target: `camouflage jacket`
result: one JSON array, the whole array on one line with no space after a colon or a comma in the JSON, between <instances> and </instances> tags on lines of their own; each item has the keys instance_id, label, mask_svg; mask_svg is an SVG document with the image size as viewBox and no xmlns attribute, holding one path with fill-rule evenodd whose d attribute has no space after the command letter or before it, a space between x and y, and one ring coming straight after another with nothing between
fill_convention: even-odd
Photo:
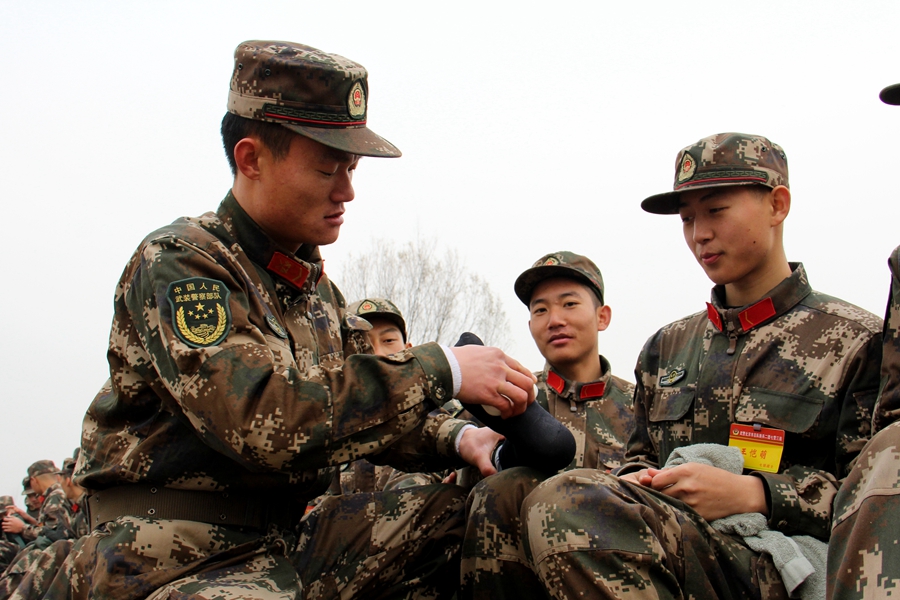
<instances>
[{"instance_id":1,"label":"camouflage jacket","mask_svg":"<svg viewBox=\"0 0 900 600\"><path fill-rule=\"evenodd\" d=\"M66 539L74 537L71 526L71 514L68 509L68 502L65 492L59 483L54 483L43 492L44 499L39 512L37 525L27 525L20 535L28 542L39 540L44 543L38 544L43 547L53 541L60 539Z\"/></svg>"},{"instance_id":2,"label":"camouflage jacket","mask_svg":"<svg viewBox=\"0 0 900 600\"><path fill-rule=\"evenodd\" d=\"M586 468L609 470L619 467L623 463L624 449L633 428L633 417L632 400L634 385L627 381L612 375L608 359L599 356L603 375L599 380L589 383L569 382L547 364L542 372L534 372L538 380L538 392L537 401L572 432L577 444L576 456L567 469Z\"/></svg>"},{"instance_id":3,"label":"camouflage jacket","mask_svg":"<svg viewBox=\"0 0 900 600\"><path fill-rule=\"evenodd\" d=\"M75 480L89 490L136 482L193 490L252 490L289 494L297 500L310 499L327 489L338 465L378 451L405 468L432 469L459 464L452 443L462 424L437 407L452 396L452 375L442 348L430 343L387 357L355 353L368 347L363 335L368 323L344 312L345 300L324 273L318 247L301 247L296 254L282 250L252 221L229 192L216 213L179 220L146 236L127 265L117 287L108 356L111 376L90 406L83 422L82 453Z\"/></svg>"},{"instance_id":4,"label":"camouflage jacket","mask_svg":"<svg viewBox=\"0 0 900 600\"><path fill-rule=\"evenodd\" d=\"M896 247L892 253L888 262L891 275L890 295L886 311L883 333L883 349L880 390L873 418L873 433L900 419L900 247Z\"/></svg>"},{"instance_id":5,"label":"camouflage jacket","mask_svg":"<svg viewBox=\"0 0 900 600\"><path fill-rule=\"evenodd\" d=\"M811 289L802 265L792 264L793 274L773 289L768 297L750 306L726 309L722 306L723 288L715 287L707 310L665 326L646 342L636 366L635 430L627 446L626 458L629 462L621 474L641 467L664 465L673 449L697 443L729 444L730 423L756 424L785 431L784 450L777 473L755 472L766 483L770 527L786 533L810 534L825 540L829 535L832 504L839 480L847 475L852 462L869 438L872 410L877 392L881 345L881 319L861 309Z\"/></svg>"}]
</instances>

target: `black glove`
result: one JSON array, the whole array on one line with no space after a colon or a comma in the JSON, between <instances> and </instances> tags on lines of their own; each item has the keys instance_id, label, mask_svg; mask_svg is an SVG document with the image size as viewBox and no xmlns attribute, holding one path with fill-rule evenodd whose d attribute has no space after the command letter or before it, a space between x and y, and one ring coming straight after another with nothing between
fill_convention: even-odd
<instances>
[{"instance_id":1,"label":"black glove","mask_svg":"<svg viewBox=\"0 0 900 600\"><path fill-rule=\"evenodd\" d=\"M568 466L576 454L576 442L571 432L536 402L532 402L523 414L505 419L487 413L482 405L463 402L463 406L483 423L506 438L495 450L492 456L492 462L497 471L517 466L527 466L547 474L552 474ZM475 334L464 332L455 346L476 345L484 344Z\"/></svg>"}]
</instances>

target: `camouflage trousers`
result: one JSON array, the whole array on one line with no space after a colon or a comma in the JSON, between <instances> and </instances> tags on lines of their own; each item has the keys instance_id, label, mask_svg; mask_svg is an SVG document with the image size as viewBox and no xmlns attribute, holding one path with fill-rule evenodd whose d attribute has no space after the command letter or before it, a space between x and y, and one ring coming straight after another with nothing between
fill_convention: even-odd
<instances>
[{"instance_id":1,"label":"camouflage trousers","mask_svg":"<svg viewBox=\"0 0 900 600\"><path fill-rule=\"evenodd\" d=\"M303 518L298 535L271 530L266 536L254 531L195 522L124 517L97 527L90 535L78 540L53 580L29 597L124 600L142 598L158 599L277 599L354 597L377 598L448 598L456 592L459 569L459 552L464 526L464 492L455 486L438 485L387 492L329 497Z\"/></svg>"},{"instance_id":2,"label":"camouflage trousers","mask_svg":"<svg viewBox=\"0 0 900 600\"><path fill-rule=\"evenodd\" d=\"M488 600L495 598L513 597L522 600L547 597L530 561L526 556L521 511L523 500L546 478L540 472L524 467L518 467L502 471L480 481L472 490L467 500L467 521L461 561L461 599L474 598Z\"/></svg>"},{"instance_id":3,"label":"camouflage trousers","mask_svg":"<svg viewBox=\"0 0 900 600\"><path fill-rule=\"evenodd\" d=\"M578 469L554 476L542 483L524 499L521 514L525 531L525 554L551 597L562 599L585 597L597 598L712 599L762 598L768 600L787 598L787 593L770 556L754 552L739 539L715 530L693 510L679 501L647 488L631 484L600 470Z\"/></svg>"},{"instance_id":4,"label":"camouflage trousers","mask_svg":"<svg viewBox=\"0 0 900 600\"><path fill-rule=\"evenodd\" d=\"M840 600L900 597L900 422L896 422L876 434L861 452L835 498L833 528L828 550L827 597Z\"/></svg>"},{"instance_id":5,"label":"camouflage trousers","mask_svg":"<svg viewBox=\"0 0 900 600\"><path fill-rule=\"evenodd\" d=\"M55 541L48 547L44 549L30 547L19 554L0 579L0 600L21 600L31 598L42 598L49 594L51 585L54 579L74 545L77 541L69 539ZM65 597L66 592L62 591L55 596L51 594L47 597Z\"/></svg>"}]
</instances>

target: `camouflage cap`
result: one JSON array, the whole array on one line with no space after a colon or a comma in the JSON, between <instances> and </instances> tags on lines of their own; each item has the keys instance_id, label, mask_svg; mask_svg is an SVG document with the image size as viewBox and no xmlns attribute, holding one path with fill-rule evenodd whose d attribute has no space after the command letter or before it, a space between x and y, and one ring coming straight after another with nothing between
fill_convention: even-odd
<instances>
[{"instance_id":1,"label":"camouflage cap","mask_svg":"<svg viewBox=\"0 0 900 600\"><path fill-rule=\"evenodd\" d=\"M561 251L545 255L537 261L528 269L518 276L514 284L514 290L519 299L527 306L529 306L534 287L540 282L546 279L559 277L573 279L587 285L597 296L602 304L604 300L604 286L601 272L597 266L587 257L566 251Z\"/></svg>"},{"instance_id":2,"label":"camouflage cap","mask_svg":"<svg viewBox=\"0 0 900 600\"><path fill-rule=\"evenodd\" d=\"M900 105L900 84L894 84L884 88L880 93L879 96L882 102L891 105Z\"/></svg>"},{"instance_id":3,"label":"camouflage cap","mask_svg":"<svg viewBox=\"0 0 900 600\"><path fill-rule=\"evenodd\" d=\"M12 496L6 495L2 495L0 498L0 509L4 509L7 507L15 505L14 500Z\"/></svg>"},{"instance_id":4,"label":"camouflage cap","mask_svg":"<svg viewBox=\"0 0 900 600\"><path fill-rule=\"evenodd\" d=\"M31 487L30 481L31 477L27 476L22 480L23 490L22 494L27 496L35 494L34 490Z\"/></svg>"},{"instance_id":5,"label":"camouflage cap","mask_svg":"<svg viewBox=\"0 0 900 600\"><path fill-rule=\"evenodd\" d=\"M383 298L367 298L355 302L350 305L347 310L352 313L365 318L375 315L383 317L395 323L399 327L405 344L407 336L406 324L401 312L390 300Z\"/></svg>"},{"instance_id":6,"label":"camouflage cap","mask_svg":"<svg viewBox=\"0 0 900 600\"><path fill-rule=\"evenodd\" d=\"M39 460L28 467L27 472L30 478L49 473L55 474L59 471L55 464L52 460Z\"/></svg>"},{"instance_id":7,"label":"camouflage cap","mask_svg":"<svg viewBox=\"0 0 900 600\"><path fill-rule=\"evenodd\" d=\"M305 45L278 41L245 41L235 49L235 64L230 86L227 111L242 117L281 124L293 131L330 147L362 156L395 157L402 155L398 149L366 127L368 102L367 72L361 65L335 54L329 54Z\"/></svg>"},{"instance_id":8,"label":"camouflage cap","mask_svg":"<svg viewBox=\"0 0 900 600\"><path fill-rule=\"evenodd\" d=\"M63 460L62 466L58 473L59 474L67 477L71 477L74 471L77 458L71 457Z\"/></svg>"},{"instance_id":9,"label":"camouflage cap","mask_svg":"<svg viewBox=\"0 0 900 600\"><path fill-rule=\"evenodd\" d=\"M693 144L684 148L678 153L673 191L651 196L642 201L641 208L647 212L659 214L678 214L680 192L696 189L738 185L763 185L773 188L780 185L788 186L788 169L786 155L781 147L760 136L737 133L721 133L704 138Z\"/></svg>"}]
</instances>

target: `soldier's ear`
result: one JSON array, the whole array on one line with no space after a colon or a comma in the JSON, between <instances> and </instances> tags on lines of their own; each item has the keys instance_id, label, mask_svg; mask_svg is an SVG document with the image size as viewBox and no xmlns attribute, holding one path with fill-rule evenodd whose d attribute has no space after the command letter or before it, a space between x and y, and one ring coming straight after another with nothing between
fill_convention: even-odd
<instances>
[{"instance_id":1,"label":"soldier's ear","mask_svg":"<svg viewBox=\"0 0 900 600\"><path fill-rule=\"evenodd\" d=\"M607 329L610 323L611 319L611 308L605 304L601 306L597 307L598 325L598 332Z\"/></svg>"},{"instance_id":2,"label":"soldier's ear","mask_svg":"<svg viewBox=\"0 0 900 600\"><path fill-rule=\"evenodd\" d=\"M262 148L262 144L258 139L251 137L242 138L235 146L234 151L235 164L239 173L251 180L258 180L260 175L259 166L259 159Z\"/></svg>"},{"instance_id":3,"label":"soldier's ear","mask_svg":"<svg viewBox=\"0 0 900 600\"><path fill-rule=\"evenodd\" d=\"M770 201L772 209L772 225L773 227L781 224L789 213L791 204L791 197L790 190L784 186L776 186L770 193Z\"/></svg>"}]
</instances>

